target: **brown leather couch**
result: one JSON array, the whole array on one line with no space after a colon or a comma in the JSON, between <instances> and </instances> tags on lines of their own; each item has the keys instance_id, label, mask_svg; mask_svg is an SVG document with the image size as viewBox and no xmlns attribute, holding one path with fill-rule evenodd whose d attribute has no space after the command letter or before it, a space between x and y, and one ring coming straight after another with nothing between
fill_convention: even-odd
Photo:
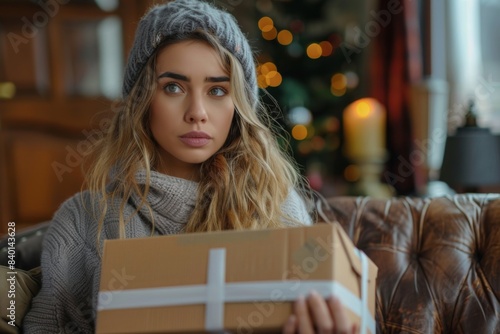
<instances>
[{"instance_id":1,"label":"brown leather couch","mask_svg":"<svg viewBox=\"0 0 500 334\"><path fill-rule=\"evenodd\" d=\"M474 333L489 334L500 333L500 195L473 194L462 194L447 198L422 199L405 197L383 200L365 198L341 197L328 199L331 209L328 215L329 219L339 221L359 249L364 251L378 267L376 315L378 333Z\"/></svg>"},{"instance_id":2,"label":"brown leather couch","mask_svg":"<svg viewBox=\"0 0 500 334\"><path fill-rule=\"evenodd\" d=\"M379 268L377 283L377 305L376 316L378 333L456 333L460 334L469 333L493 334L500 333L500 194L464 194L446 198L415 198L405 197L382 200L363 197L337 197L328 199L329 207L321 206L328 220L337 221L342 225L356 245L368 255ZM18 250L26 252L19 256L23 261L20 265L26 269L39 264L39 252L32 251L40 245L40 233L29 232L36 237L32 246L29 237L20 235ZM45 230L46 224L40 227Z\"/></svg>"}]
</instances>

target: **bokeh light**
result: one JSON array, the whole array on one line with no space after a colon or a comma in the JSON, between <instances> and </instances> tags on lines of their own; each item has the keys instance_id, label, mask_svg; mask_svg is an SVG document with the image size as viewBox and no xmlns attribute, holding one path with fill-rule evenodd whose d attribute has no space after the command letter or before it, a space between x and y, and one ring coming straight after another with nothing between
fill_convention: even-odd
<instances>
[{"instance_id":1,"label":"bokeh light","mask_svg":"<svg viewBox=\"0 0 500 334\"><path fill-rule=\"evenodd\" d=\"M276 71L271 71L266 74L266 82L269 86L274 87L275 87L279 86L282 82L282 77L280 73Z\"/></svg>"},{"instance_id":2,"label":"bokeh light","mask_svg":"<svg viewBox=\"0 0 500 334\"><path fill-rule=\"evenodd\" d=\"M291 108L288 113L288 118L290 122L294 125L301 124L306 125L310 123L312 119L312 115L310 111L306 108L302 106L298 106Z\"/></svg>"},{"instance_id":3,"label":"bokeh light","mask_svg":"<svg viewBox=\"0 0 500 334\"><path fill-rule=\"evenodd\" d=\"M259 29L263 32L268 32L272 30L274 26L274 22L273 21L270 17L265 16L260 19L259 18L258 25Z\"/></svg>"},{"instance_id":4,"label":"bokeh light","mask_svg":"<svg viewBox=\"0 0 500 334\"><path fill-rule=\"evenodd\" d=\"M334 74L331 79L331 86L332 88L337 90L341 90L347 87L347 80L345 75L341 73L336 73L338 74Z\"/></svg>"},{"instance_id":5,"label":"bokeh light","mask_svg":"<svg viewBox=\"0 0 500 334\"><path fill-rule=\"evenodd\" d=\"M324 149L325 145L325 139L319 136L314 136L311 141L311 145L313 150L320 151Z\"/></svg>"},{"instance_id":6,"label":"bokeh light","mask_svg":"<svg viewBox=\"0 0 500 334\"><path fill-rule=\"evenodd\" d=\"M326 57L331 55L333 51L333 47L331 43L327 41L323 41L318 44L321 46L322 52L322 56Z\"/></svg>"},{"instance_id":7,"label":"bokeh light","mask_svg":"<svg viewBox=\"0 0 500 334\"><path fill-rule=\"evenodd\" d=\"M292 42L289 46L288 44L287 50L288 54L292 57L300 57L303 53L304 51L300 44L296 42Z\"/></svg>"},{"instance_id":8,"label":"bokeh light","mask_svg":"<svg viewBox=\"0 0 500 334\"><path fill-rule=\"evenodd\" d=\"M275 27L273 27L268 31L264 32L263 30L262 35L262 37L266 40L271 40L275 39L277 35L277 31Z\"/></svg>"},{"instance_id":9,"label":"bokeh light","mask_svg":"<svg viewBox=\"0 0 500 334\"><path fill-rule=\"evenodd\" d=\"M333 33L335 34L331 34L328 38L328 42L329 41L335 49L337 47L341 44L342 40L342 39L340 35Z\"/></svg>"},{"instance_id":10,"label":"bokeh light","mask_svg":"<svg viewBox=\"0 0 500 334\"><path fill-rule=\"evenodd\" d=\"M333 117L328 117L325 121L324 126L327 132L335 132L339 131L340 126L340 122L338 118L331 116Z\"/></svg>"},{"instance_id":11,"label":"bokeh light","mask_svg":"<svg viewBox=\"0 0 500 334\"><path fill-rule=\"evenodd\" d=\"M347 181L351 182L355 182L359 180L360 178L360 171L358 166L354 165L350 164L352 165L348 165L344 170L344 177Z\"/></svg>"},{"instance_id":12,"label":"bokeh light","mask_svg":"<svg viewBox=\"0 0 500 334\"><path fill-rule=\"evenodd\" d=\"M333 88L331 88L331 94L337 97L341 97L341 96L345 95L345 94L347 90L346 88L338 90Z\"/></svg>"},{"instance_id":13,"label":"bokeh light","mask_svg":"<svg viewBox=\"0 0 500 334\"><path fill-rule=\"evenodd\" d=\"M279 86L282 82L282 75L278 72L277 67L273 62L268 61L268 62L261 64L257 66L257 81L260 88L275 87Z\"/></svg>"},{"instance_id":14,"label":"bokeh light","mask_svg":"<svg viewBox=\"0 0 500 334\"><path fill-rule=\"evenodd\" d=\"M314 59L321 57L322 53L322 49L320 45L317 43L312 43L307 47L306 52L309 58Z\"/></svg>"},{"instance_id":15,"label":"bokeh light","mask_svg":"<svg viewBox=\"0 0 500 334\"><path fill-rule=\"evenodd\" d=\"M345 73L345 74L347 82L347 88L352 89L357 87L359 83L359 79L358 75L354 72L353 71L349 71Z\"/></svg>"},{"instance_id":16,"label":"bokeh light","mask_svg":"<svg viewBox=\"0 0 500 334\"><path fill-rule=\"evenodd\" d=\"M303 155L307 155L311 153L312 149L311 144L309 141L303 141L299 143L297 147L299 153Z\"/></svg>"},{"instance_id":17,"label":"bokeh light","mask_svg":"<svg viewBox=\"0 0 500 334\"><path fill-rule=\"evenodd\" d=\"M272 71L277 71L277 67L274 63L270 62L267 62L263 64L257 69L259 70L260 68L260 72L264 75L268 75L267 74Z\"/></svg>"},{"instance_id":18,"label":"bokeh light","mask_svg":"<svg viewBox=\"0 0 500 334\"><path fill-rule=\"evenodd\" d=\"M259 88L267 88L268 86L267 82L266 77L265 75L260 74L257 76L257 80Z\"/></svg>"},{"instance_id":19,"label":"bokeh light","mask_svg":"<svg viewBox=\"0 0 500 334\"><path fill-rule=\"evenodd\" d=\"M302 140L306 138L307 138L308 132L306 126L305 126L301 124L297 124L299 125L295 125L292 129L292 137L297 140Z\"/></svg>"},{"instance_id":20,"label":"bokeh light","mask_svg":"<svg viewBox=\"0 0 500 334\"><path fill-rule=\"evenodd\" d=\"M337 96L342 96L346 93L347 89L347 80L345 75L341 73L337 73L332 76L331 81L331 91L332 95Z\"/></svg>"},{"instance_id":21,"label":"bokeh light","mask_svg":"<svg viewBox=\"0 0 500 334\"><path fill-rule=\"evenodd\" d=\"M288 30L282 30L278 33L277 37L278 41L281 45L287 45L291 44L293 40L293 36L292 33Z\"/></svg>"}]
</instances>

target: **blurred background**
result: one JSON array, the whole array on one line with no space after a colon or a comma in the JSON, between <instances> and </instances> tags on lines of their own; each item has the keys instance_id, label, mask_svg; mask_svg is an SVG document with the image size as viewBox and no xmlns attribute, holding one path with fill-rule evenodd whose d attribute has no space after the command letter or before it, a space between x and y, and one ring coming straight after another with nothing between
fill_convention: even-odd
<instances>
[{"instance_id":1,"label":"blurred background","mask_svg":"<svg viewBox=\"0 0 500 334\"><path fill-rule=\"evenodd\" d=\"M500 46L495 35L500 29L500 0L210 0L235 15L257 53L258 79L263 96L289 140L281 144L288 146L312 187L326 196L439 196L461 192L500 192ZM155 1L123 0L0 0L0 235L6 232L7 221L15 221L19 229L50 218L62 201L80 190L83 180L81 168L85 155L107 127L120 95L123 69L138 20Z\"/></svg>"}]
</instances>

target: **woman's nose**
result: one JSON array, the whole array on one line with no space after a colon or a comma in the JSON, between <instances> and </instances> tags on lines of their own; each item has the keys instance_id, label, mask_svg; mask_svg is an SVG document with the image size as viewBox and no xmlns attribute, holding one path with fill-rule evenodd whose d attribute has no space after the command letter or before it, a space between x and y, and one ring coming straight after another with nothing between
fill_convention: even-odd
<instances>
[{"instance_id":1,"label":"woman's nose","mask_svg":"<svg viewBox=\"0 0 500 334\"><path fill-rule=\"evenodd\" d=\"M190 98L188 106L185 115L185 121L189 123L199 123L197 122L205 123L207 120L207 114L205 105L202 96L196 95L198 94L193 94Z\"/></svg>"}]
</instances>

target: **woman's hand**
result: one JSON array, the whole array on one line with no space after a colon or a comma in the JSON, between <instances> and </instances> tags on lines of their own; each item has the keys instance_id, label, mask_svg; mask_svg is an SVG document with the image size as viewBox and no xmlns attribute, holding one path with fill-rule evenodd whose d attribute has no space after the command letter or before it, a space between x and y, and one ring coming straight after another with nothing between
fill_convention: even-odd
<instances>
[{"instance_id":1,"label":"woman's hand","mask_svg":"<svg viewBox=\"0 0 500 334\"><path fill-rule=\"evenodd\" d=\"M317 333L323 334L324 333L354 334L358 332L357 326L350 321L344 308L337 298L333 297L326 300L320 295L316 291L312 291L307 299L303 297L298 299L295 303L294 308L294 314L290 316L287 322L283 328L283 334L293 334L298 333L302 334Z\"/></svg>"}]
</instances>

